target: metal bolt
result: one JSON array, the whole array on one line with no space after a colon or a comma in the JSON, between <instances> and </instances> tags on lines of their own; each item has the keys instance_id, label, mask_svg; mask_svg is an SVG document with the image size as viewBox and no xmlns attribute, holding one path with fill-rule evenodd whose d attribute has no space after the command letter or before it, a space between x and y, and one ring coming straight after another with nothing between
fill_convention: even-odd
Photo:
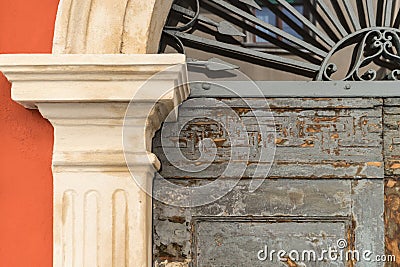
<instances>
[{"instance_id":1,"label":"metal bolt","mask_svg":"<svg viewBox=\"0 0 400 267\"><path fill-rule=\"evenodd\" d=\"M350 90L351 89L351 85L350 84L346 84L344 88L346 90Z\"/></svg>"},{"instance_id":2,"label":"metal bolt","mask_svg":"<svg viewBox=\"0 0 400 267\"><path fill-rule=\"evenodd\" d=\"M212 86L208 83L204 83L203 82L202 87L204 90L209 90L211 87Z\"/></svg>"}]
</instances>

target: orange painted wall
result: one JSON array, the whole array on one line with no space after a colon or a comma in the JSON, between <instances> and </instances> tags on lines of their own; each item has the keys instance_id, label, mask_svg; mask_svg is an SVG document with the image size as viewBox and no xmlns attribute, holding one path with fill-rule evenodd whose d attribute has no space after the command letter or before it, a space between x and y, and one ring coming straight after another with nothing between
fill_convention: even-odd
<instances>
[{"instance_id":1,"label":"orange painted wall","mask_svg":"<svg viewBox=\"0 0 400 267\"><path fill-rule=\"evenodd\" d=\"M36 111L27 110L12 101L10 97L10 85L4 77L0 74L0 267L33 267L37 266L44 267L52 265L52 186L51 159L53 140L53 130L50 124ZM0 53L50 53L58 0L0 0Z\"/></svg>"}]
</instances>

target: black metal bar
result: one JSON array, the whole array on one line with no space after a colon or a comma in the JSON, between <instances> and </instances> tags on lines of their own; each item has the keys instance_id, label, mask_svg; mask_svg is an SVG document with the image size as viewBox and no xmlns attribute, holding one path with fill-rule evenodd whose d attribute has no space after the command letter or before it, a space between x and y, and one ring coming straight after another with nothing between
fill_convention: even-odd
<instances>
[{"instance_id":1,"label":"black metal bar","mask_svg":"<svg viewBox=\"0 0 400 267\"><path fill-rule=\"evenodd\" d=\"M367 7L367 11L369 22L369 26L371 27L375 27L376 25L375 11L374 7L373 0L366 0Z\"/></svg>"},{"instance_id":2,"label":"black metal bar","mask_svg":"<svg viewBox=\"0 0 400 267\"><path fill-rule=\"evenodd\" d=\"M320 6L322 10L326 15L331 22L333 26L337 29L342 36L343 37L347 36L348 34L348 33L344 27L342 25L338 19L332 12L330 9L323 0L317 0L318 5Z\"/></svg>"},{"instance_id":3,"label":"black metal bar","mask_svg":"<svg viewBox=\"0 0 400 267\"><path fill-rule=\"evenodd\" d=\"M389 27L390 27L392 20L392 14L393 4L394 4L393 0L386 0L385 12L384 16L385 14L384 22L384 26Z\"/></svg>"},{"instance_id":4,"label":"black metal bar","mask_svg":"<svg viewBox=\"0 0 400 267\"><path fill-rule=\"evenodd\" d=\"M319 56L324 57L328 54L324 51L298 38L293 36L274 26L254 16L253 16L246 12L224 1L220 0L208 0L220 6L225 8L246 20L259 26L297 45L300 47L305 49Z\"/></svg>"},{"instance_id":5,"label":"black metal bar","mask_svg":"<svg viewBox=\"0 0 400 267\"><path fill-rule=\"evenodd\" d=\"M201 7L211 13L218 14L222 18L226 20L243 29L243 30L260 37L270 43L270 44L280 48L304 59L311 63L316 64L321 64L322 60L313 54L303 50L287 41L281 38L277 38L265 32L251 24L248 23L242 19L235 16L225 10L219 6L212 3L203 2ZM245 47L249 47L248 43L243 43L242 46Z\"/></svg>"},{"instance_id":6,"label":"black metal bar","mask_svg":"<svg viewBox=\"0 0 400 267\"><path fill-rule=\"evenodd\" d=\"M284 70L288 71L289 70L295 71L295 72L307 77L314 77L316 73L320 67L314 64L308 63L282 57L261 52L240 47L233 45L220 42L208 39L179 31L163 30L168 34L175 36L179 39L198 44L200 44L203 49L208 50L204 48L211 48L211 51L215 51L215 49L221 50L233 54L239 55L248 62L251 59L255 59L264 61L269 63L276 64L273 66L284 66Z\"/></svg>"},{"instance_id":7,"label":"black metal bar","mask_svg":"<svg viewBox=\"0 0 400 267\"><path fill-rule=\"evenodd\" d=\"M335 44L336 43L320 30L312 23L299 12L290 4L285 0L276 0L277 2L283 6L294 16L300 21L310 30L320 38L328 45L332 48Z\"/></svg>"},{"instance_id":8,"label":"black metal bar","mask_svg":"<svg viewBox=\"0 0 400 267\"><path fill-rule=\"evenodd\" d=\"M359 20L355 12L353 7L349 1L350 0L343 0L344 5L347 12L350 20L353 26L356 31L361 29L361 24L360 26Z\"/></svg>"},{"instance_id":9,"label":"black metal bar","mask_svg":"<svg viewBox=\"0 0 400 267\"><path fill-rule=\"evenodd\" d=\"M362 28L367 28L368 26L367 9L366 5L365 0L356 0L357 11L359 15L358 14L359 18L360 24Z\"/></svg>"},{"instance_id":10,"label":"black metal bar","mask_svg":"<svg viewBox=\"0 0 400 267\"><path fill-rule=\"evenodd\" d=\"M348 33L353 32L351 29L350 25L347 22L347 18L346 20L345 13L346 13L342 8L339 3L338 0L332 0L331 2L332 6L335 11L336 15L339 20L341 25L345 28Z\"/></svg>"},{"instance_id":11,"label":"black metal bar","mask_svg":"<svg viewBox=\"0 0 400 267\"><path fill-rule=\"evenodd\" d=\"M400 28L400 9L397 13L397 15L393 23L393 27L392 25L393 28L398 28L396 29Z\"/></svg>"},{"instance_id":12,"label":"black metal bar","mask_svg":"<svg viewBox=\"0 0 400 267\"><path fill-rule=\"evenodd\" d=\"M311 31L307 30L300 26L297 22L293 20L283 12L280 10L276 4L270 2L270 0L263 0L263 4L276 14L277 18L278 17L290 26L290 27L304 38L304 40L308 42L322 50L326 51L330 51L328 49L317 41L314 35Z\"/></svg>"},{"instance_id":13,"label":"black metal bar","mask_svg":"<svg viewBox=\"0 0 400 267\"><path fill-rule=\"evenodd\" d=\"M329 19L324 18L322 12L319 12L317 2L316 0L309 0L304 4L308 6L307 7L310 13L311 18L310 19L313 23L320 24L320 26L333 41L338 42L341 38L342 36L340 32L336 32L334 27L332 27L329 21ZM315 35L311 37L315 39Z\"/></svg>"},{"instance_id":14,"label":"black metal bar","mask_svg":"<svg viewBox=\"0 0 400 267\"><path fill-rule=\"evenodd\" d=\"M199 14L197 18L198 20L209 25L216 27L219 33L227 35L236 36L240 36L244 37L245 36L242 32L238 31L235 27L229 24L225 21L217 22L207 17L200 14ZM174 4L172 7L173 10L187 16L192 19L196 16L196 12L190 10L178 5Z\"/></svg>"},{"instance_id":15,"label":"black metal bar","mask_svg":"<svg viewBox=\"0 0 400 267\"><path fill-rule=\"evenodd\" d=\"M381 26L383 25L384 11L384 0L378 0L377 4L376 19L376 26Z\"/></svg>"}]
</instances>

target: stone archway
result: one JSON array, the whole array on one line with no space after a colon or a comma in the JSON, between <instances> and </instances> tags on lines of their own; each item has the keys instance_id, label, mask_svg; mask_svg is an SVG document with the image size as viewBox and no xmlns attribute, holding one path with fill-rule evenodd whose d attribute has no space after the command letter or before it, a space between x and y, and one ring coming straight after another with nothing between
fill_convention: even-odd
<instances>
[{"instance_id":1,"label":"stone archway","mask_svg":"<svg viewBox=\"0 0 400 267\"><path fill-rule=\"evenodd\" d=\"M132 1L128 0L112 1L86 0L81 1L75 0L64 0L60 2L56 21L53 45L53 54L116 54L120 53L127 54L149 54L157 52L162 30L169 12L173 1L167 0Z\"/></svg>"}]
</instances>

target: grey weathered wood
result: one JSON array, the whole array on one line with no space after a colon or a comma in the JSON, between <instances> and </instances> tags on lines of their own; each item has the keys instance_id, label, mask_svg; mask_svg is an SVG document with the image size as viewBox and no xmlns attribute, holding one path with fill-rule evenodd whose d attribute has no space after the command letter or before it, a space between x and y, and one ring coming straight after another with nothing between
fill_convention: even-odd
<instances>
[{"instance_id":1,"label":"grey weathered wood","mask_svg":"<svg viewBox=\"0 0 400 267\"><path fill-rule=\"evenodd\" d=\"M346 238L347 226L345 222L306 222L308 223L284 222L272 223L267 221L265 222L223 222L212 221L201 221L196 224L196 242L195 247L196 257L195 262L197 267L219 266L288 266L288 265L276 259L272 261L262 261L258 260L257 255L260 250L265 250L265 244L269 249L269 253L273 249L278 250L282 249L288 252L295 249L301 253L305 250L312 250L321 253L321 249L336 245L337 239ZM331 261L327 260L326 262L296 262L297 266L308 266L312 267L329 266L345 266L344 261Z\"/></svg>"},{"instance_id":2,"label":"grey weathered wood","mask_svg":"<svg viewBox=\"0 0 400 267\"><path fill-rule=\"evenodd\" d=\"M344 99L296 99L291 102L286 99L267 99L271 110L267 108L265 99L221 99L221 107L217 106L213 107L204 106L201 101L191 101L183 104L180 109L178 121L173 123L165 123L162 147L159 132L154 139L153 148L163 164L161 175L170 178L215 178L220 176L224 171L231 156L232 149L230 135L234 132L240 131L241 136L246 134L248 138L236 139L236 144L246 148L238 159L248 163L244 177L252 177L256 167L266 170L258 173L255 177L264 178L268 172L268 178L292 177L300 178L383 178L384 171L382 149L382 99ZM174 156L179 150L189 159L194 160L200 158L199 142L206 137L218 141L216 156L213 163L205 170L201 172L189 172L183 171L171 164L167 159L165 154ZM236 124L232 124L225 106L239 116L244 128L236 130ZM274 152L273 146L276 146L274 163L269 173L272 157L267 160L261 158L261 151ZM203 167L211 163L206 157L207 161L197 160L196 164ZM241 169L236 172L231 172L233 176L241 175ZM217 119L224 122L223 127L218 123ZM247 105L252 106L252 110Z\"/></svg>"},{"instance_id":3,"label":"grey weathered wood","mask_svg":"<svg viewBox=\"0 0 400 267\"><path fill-rule=\"evenodd\" d=\"M396 176L400 174L400 99L396 98L389 98L385 99L384 116L383 120L384 122L384 136L383 134L384 142L385 169L385 174L388 176Z\"/></svg>"},{"instance_id":4,"label":"grey weathered wood","mask_svg":"<svg viewBox=\"0 0 400 267\"><path fill-rule=\"evenodd\" d=\"M373 254L372 258L378 255L385 255L384 224L383 216L384 214L384 180L358 180L353 182L353 208L354 224L355 248L361 251L370 250ZM369 267L384 266L384 263L362 261L356 266Z\"/></svg>"},{"instance_id":5,"label":"grey weathered wood","mask_svg":"<svg viewBox=\"0 0 400 267\"><path fill-rule=\"evenodd\" d=\"M229 218L233 221L249 218L264 220L274 220L274 218L287 218L287 220L306 218L316 221L321 220L327 221L340 220L350 221L351 209L351 180L304 180L280 179L278 180L267 180L253 193L249 192L249 180L243 180L229 193L217 201L204 206L193 208L180 208L154 201L154 233L155 259L161 259L168 258L182 261L191 255L192 238L195 233L192 228L193 221L203 218ZM204 180L175 180L175 182L185 185L199 186L209 182ZM161 194L170 194L171 199L177 197L172 192L167 192L159 186L158 179L154 183L154 195ZM218 191L219 187L215 187L212 191Z\"/></svg>"},{"instance_id":6,"label":"grey weathered wood","mask_svg":"<svg viewBox=\"0 0 400 267\"><path fill-rule=\"evenodd\" d=\"M400 98L385 98L384 101L385 106L400 106Z\"/></svg>"},{"instance_id":7,"label":"grey weathered wood","mask_svg":"<svg viewBox=\"0 0 400 267\"><path fill-rule=\"evenodd\" d=\"M235 217L244 216L303 216L316 217L321 216L342 217L349 216L351 212L351 184L349 180L295 180L282 178L278 180L267 180L253 193L249 193L249 180L240 181L236 187L224 197L209 205L188 209L171 208L177 215L181 212L183 217L188 216L185 212L190 211L190 216L190 217L213 216L231 216ZM165 214L167 206L158 202L162 209L158 210L160 218L168 219L168 212ZM158 179L155 179L154 190L154 195L169 193L158 186ZM199 186L211 182L204 180L189 181L192 186ZM210 191L217 191L221 188L215 187Z\"/></svg>"},{"instance_id":8,"label":"grey weathered wood","mask_svg":"<svg viewBox=\"0 0 400 267\"><path fill-rule=\"evenodd\" d=\"M269 177L256 192L249 192L250 179L244 179L230 192L215 202L195 208L180 208L154 201L154 244L155 260L182 261L189 258L194 260L194 266L258 266L251 256L263 247L263 238L274 244L283 244L291 249L308 242L303 240L324 231L328 233L327 242L333 242L344 237L352 248L373 251L374 255L384 254L383 194L384 162L386 163L386 175L397 175L397 166L400 170L400 99L396 98L341 98L326 97L322 98L267 98L268 106L263 98L221 98L221 106L213 108L207 107L200 101L189 102L181 107L176 127L166 131L166 138L163 149L174 151L178 148L189 158L194 159L200 157L198 141L204 137L218 140L216 161L204 171L197 173L187 173L174 168L163 154L159 134L155 137L153 147L162 164L161 174L170 181L185 186L197 186L212 182L224 169L229 158L231 141L224 130L210 117L229 119L221 107L227 105L242 119L248 139L239 140L239 144L249 149L248 164L244 177L251 177L256 167L261 168L265 173L269 171L269 162L258 161L260 148L269 144L260 138L260 130L272 135L275 129L276 154L274 163L269 173ZM161 194L172 200L184 197L161 186L157 177L154 182L154 197ZM360 262L354 266L383 266L383 264ZM215 194L220 189L216 184L207 194ZM184 125L180 125L191 117L198 118ZM275 263L270 265L265 262L260 266L280 266ZM178 136L177 131L180 127L184 130ZM311 263L305 266L325 266ZM250 110L249 105L255 110Z\"/></svg>"},{"instance_id":9,"label":"grey weathered wood","mask_svg":"<svg viewBox=\"0 0 400 267\"><path fill-rule=\"evenodd\" d=\"M217 266L223 266L218 260L226 260L217 253L225 253L229 259L235 260L237 265L229 266L259 266L247 256L258 251L254 251L256 247L262 246L266 237L272 246L277 243L282 244L291 249L303 249L302 244L309 244L310 238L314 238L323 231L331 244L341 238L346 239L351 249L366 250L371 250L375 255L384 255L383 193L383 181L367 180L319 180L315 181L307 180L294 180L280 179L278 180L268 180L254 193L248 193L248 181L243 181L230 193L214 203L200 207L187 209L166 205L156 201L154 205L154 231L155 259L164 259L166 254L172 259L182 260L194 254L198 248L201 256L198 260L205 264L209 263L210 258L215 258ZM228 241L215 248L213 246L217 233L223 233L217 236ZM379 263L360 262L355 266L384 266ZM197 180L192 186L198 186L207 182L203 180ZM237 247L236 254L230 255L232 247ZM204 247L214 248L204 254ZM328 235L333 231L339 235ZM154 188L158 188L156 179ZM307 236L309 241L303 242ZM306 265L310 266L324 266L322 265ZM340 231L336 231L339 224ZM319 242L319 249L323 246ZM217 257L211 257L216 253ZM204 266L200 264L194 266Z\"/></svg>"}]
</instances>

